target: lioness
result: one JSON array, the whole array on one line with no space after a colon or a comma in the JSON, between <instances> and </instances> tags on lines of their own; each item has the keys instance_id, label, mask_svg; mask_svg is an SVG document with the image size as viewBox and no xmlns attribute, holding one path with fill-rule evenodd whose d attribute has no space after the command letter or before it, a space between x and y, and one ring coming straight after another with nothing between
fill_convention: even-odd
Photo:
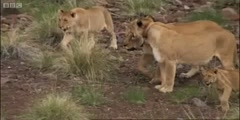
<instances>
[{"instance_id":1,"label":"lioness","mask_svg":"<svg viewBox=\"0 0 240 120\"><path fill-rule=\"evenodd\" d=\"M112 48L117 49L117 41L116 36L114 32L114 28L112 19L111 15L106 8L99 6L95 6L88 9L80 8L75 8L69 11L59 10L58 11L58 25L60 29L64 32L64 36L62 41L61 42L61 46L64 48L66 48L67 44L74 38L74 33L81 33L83 32L87 37L88 33L89 32L98 32L104 29L105 29L111 34L112 38L112 40L110 46Z\"/></svg>"},{"instance_id":2,"label":"lioness","mask_svg":"<svg viewBox=\"0 0 240 120\"><path fill-rule=\"evenodd\" d=\"M168 27L177 31L178 32L186 34L190 34L202 31L209 29L221 29L223 28L214 22L206 20L200 20L198 21L186 23L173 23L165 24ZM158 76L159 78L159 71L156 72L156 74L153 74L146 69L146 65L150 64L154 59L152 52L152 48L151 47L148 43L144 43L142 47L143 51L143 55L138 63L138 69L144 74L152 79L150 82L151 83L155 82L157 78ZM124 46L129 50L135 49L140 47L142 43L143 39L134 38L133 34L131 31L131 26L135 26L133 25L137 24L133 21L132 23L131 21L127 27L127 31L126 32L127 34L125 39L124 40ZM192 76L198 72L198 66L193 66L191 70L189 72L180 74L180 77L184 77L188 78ZM152 16L147 16L143 19L153 23L155 21ZM161 25L165 25L163 23L159 22L155 22Z\"/></svg>"},{"instance_id":3,"label":"lioness","mask_svg":"<svg viewBox=\"0 0 240 120\"><path fill-rule=\"evenodd\" d=\"M174 81L176 70L176 63L185 64L190 64L195 66L207 64L211 60L213 56L216 56L221 62L224 68L233 69L234 67L234 61L237 56L237 52L236 43L234 35L230 32L226 30L222 29L210 29L203 31L198 32L191 34L184 34L179 32L163 24L162 26L161 24L142 19L134 20L135 25L131 26L131 30L134 36L138 38L146 38L142 40L142 44L145 42L151 46L153 55L156 61L158 62L160 71L160 79L162 84L154 87L164 93L173 91Z\"/></svg>"},{"instance_id":4,"label":"lioness","mask_svg":"<svg viewBox=\"0 0 240 120\"><path fill-rule=\"evenodd\" d=\"M228 101L230 97L232 90L238 91L239 93L239 74L240 74L239 70L235 69L236 70L217 69L212 69L204 70L206 69L201 69L202 74L203 76L203 80L206 85L210 86L212 84L216 84L216 86L219 91L219 98L221 103L221 107L223 111L225 111L229 110L229 106Z\"/></svg>"}]
</instances>

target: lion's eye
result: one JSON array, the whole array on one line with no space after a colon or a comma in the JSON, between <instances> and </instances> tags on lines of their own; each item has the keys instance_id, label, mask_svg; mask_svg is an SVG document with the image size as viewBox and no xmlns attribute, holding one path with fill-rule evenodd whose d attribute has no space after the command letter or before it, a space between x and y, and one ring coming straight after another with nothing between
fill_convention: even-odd
<instances>
[{"instance_id":1,"label":"lion's eye","mask_svg":"<svg viewBox=\"0 0 240 120\"><path fill-rule=\"evenodd\" d=\"M64 22L67 22L66 18L65 20L64 18Z\"/></svg>"}]
</instances>

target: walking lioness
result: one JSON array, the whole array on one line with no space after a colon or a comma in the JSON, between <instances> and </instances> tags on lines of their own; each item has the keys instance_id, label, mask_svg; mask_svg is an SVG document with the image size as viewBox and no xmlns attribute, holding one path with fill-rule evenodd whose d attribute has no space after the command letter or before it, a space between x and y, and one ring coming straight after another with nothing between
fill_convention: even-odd
<instances>
[{"instance_id":1,"label":"walking lioness","mask_svg":"<svg viewBox=\"0 0 240 120\"><path fill-rule=\"evenodd\" d=\"M185 34L191 34L202 31L210 29L224 29L216 23L211 21L205 20L200 20L198 21L191 22L185 23L171 23L165 24L167 26L172 29L176 30L178 32ZM152 83L156 81L157 81L159 75L159 71L156 71L156 74L153 74L153 72L146 69L146 66L154 61L154 56L153 58L152 50L151 46L147 43L144 43L143 46L142 45L143 53L143 54L138 63L138 68L142 73L153 79L149 82ZM134 20L132 23L131 21L127 27L126 34L127 32L126 37L124 40L124 45L126 49L131 50L141 47L140 45L141 45L143 39L135 38L134 39L133 34L130 29L130 27L135 25ZM196 73L198 72L199 68L198 66L193 66L191 70L189 72L180 74L180 77L184 77L188 78L192 76ZM149 16L147 16L143 18L145 21L154 22L154 21L153 17ZM159 22L155 22L157 23L161 25L161 24L164 25L163 23Z\"/></svg>"},{"instance_id":2,"label":"walking lioness","mask_svg":"<svg viewBox=\"0 0 240 120\"><path fill-rule=\"evenodd\" d=\"M144 38L141 44L147 43L151 46L153 55L155 59L158 63L160 70L161 77L160 77L162 84L154 87L160 91L164 93L173 91L174 81L176 70L176 63L195 65L194 66L207 64L211 60L214 55L222 62L224 68L233 69L234 67L234 62L237 54L236 43L234 35L230 32L226 30L222 29L210 29L203 31L198 32L191 34L184 34L177 31L171 28L166 25L153 22L148 22L150 21L142 19L138 19L132 22L136 23L130 28L134 37L139 38Z\"/></svg>"},{"instance_id":3,"label":"walking lioness","mask_svg":"<svg viewBox=\"0 0 240 120\"><path fill-rule=\"evenodd\" d=\"M64 48L66 48L67 44L74 38L74 33L78 33L76 34L83 33L87 36L89 32L98 32L104 29L105 29L111 34L112 38L112 40L110 46L112 48L117 49L117 42L116 35L115 35L113 23L111 15L106 8L99 6L95 6L88 9L80 8L75 8L69 11L65 11L60 9L58 12L58 25L60 29L64 32L64 36L62 41L61 42L61 46Z\"/></svg>"},{"instance_id":4,"label":"walking lioness","mask_svg":"<svg viewBox=\"0 0 240 120\"><path fill-rule=\"evenodd\" d=\"M239 78L240 73L239 70L235 69L236 70L217 69L210 69L204 70L206 69L201 69L203 77L203 81L204 81L206 85L216 84L216 86L219 91L219 98L221 103L221 107L223 111L228 111L229 109L229 104L228 102L231 95L232 90L240 92L239 91L239 85L240 87Z\"/></svg>"}]
</instances>

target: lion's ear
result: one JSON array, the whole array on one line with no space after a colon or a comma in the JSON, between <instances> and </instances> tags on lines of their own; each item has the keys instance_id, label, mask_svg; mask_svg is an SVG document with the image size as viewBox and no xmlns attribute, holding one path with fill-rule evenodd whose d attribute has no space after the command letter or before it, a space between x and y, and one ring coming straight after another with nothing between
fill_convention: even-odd
<instances>
[{"instance_id":1,"label":"lion's ear","mask_svg":"<svg viewBox=\"0 0 240 120\"><path fill-rule=\"evenodd\" d=\"M146 19L150 19L153 23L154 22L156 21L154 17L150 15L145 16Z\"/></svg>"},{"instance_id":2,"label":"lion's ear","mask_svg":"<svg viewBox=\"0 0 240 120\"><path fill-rule=\"evenodd\" d=\"M138 27L142 27L143 26L143 22L140 20L138 20L137 23Z\"/></svg>"},{"instance_id":3,"label":"lion's ear","mask_svg":"<svg viewBox=\"0 0 240 120\"><path fill-rule=\"evenodd\" d=\"M72 16L74 18L76 15L73 11L71 14L71 18Z\"/></svg>"},{"instance_id":4,"label":"lion's ear","mask_svg":"<svg viewBox=\"0 0 240 120\"><path fill-rule=\"evenodd\" d=\"M64 13L64 10L60 9L58 11L59 14Z\"/></svg>"}]
</instances>

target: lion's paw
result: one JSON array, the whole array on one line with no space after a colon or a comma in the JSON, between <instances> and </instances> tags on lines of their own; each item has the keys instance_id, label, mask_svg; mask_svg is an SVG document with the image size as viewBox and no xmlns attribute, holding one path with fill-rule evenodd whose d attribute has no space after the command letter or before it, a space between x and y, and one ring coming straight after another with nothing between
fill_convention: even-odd
<instances>
[{"instance_id":1,"label":"lion's paw","mask_svg":"<svg viewBox=\"0 0 240 120\"><path fill-rule=\"evenodd\" d=\"M172 92L173 90L173 88L169 87L163 87L158 90L163 93Z\"/></svg>"},{"instance_id":2,"label":"lion's paw","mask_svg":"<svg viewBox=\"0 0 240 120\"><path fill-rule=\"evenodd\" d=\"M160 85L155 85L155 89L159 89L158 90L162 88L162 86Z\"/></svg>"},{"instance_id":3,"label":"lion's paw","mask_svg":"<svg viewBox=\"0 0 240 120\"><path fill-rule=\"evenodd\" d=\"M187 73L181 73L180 76L182 78L190 78L191 76Z\"/></svg>"},{"instance_id":4,"label":"lion's paw","mask_svg":"<svg viewBox=\"0 0 240 120\"><path fill-rule=\"evenodd\" d=\"M117 44L112 44L108 47L115 49L115 50L119 48L118 47Z\"/></svg>"},{"instance_id":5,"label":"lion's paw","mask_svg":"<svg viewBox=\"0 0 240 120\"><path fill-rule=\"evenodd\" d=\"M148 82L151 84L158 83L162 83L157 79L154 79L154 78L150 81Z\"/></svg>"}]
</instances>

